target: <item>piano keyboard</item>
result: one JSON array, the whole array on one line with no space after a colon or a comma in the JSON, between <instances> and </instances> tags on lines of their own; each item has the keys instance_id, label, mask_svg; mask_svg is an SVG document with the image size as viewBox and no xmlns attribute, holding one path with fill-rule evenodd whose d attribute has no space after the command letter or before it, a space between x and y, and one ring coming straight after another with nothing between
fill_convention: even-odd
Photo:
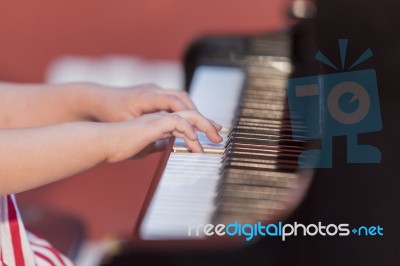
<instances>
[{"instance_id":1,"label":"piano keyboard","mask_svg":"<svg viewBox=\"0 0 400 266\"><path fill-rule=\"evenodd\" d=\"M229 130L236 111L245 77L245 73L240 68L212 67L201 66L197 69L192 81L191 92L191 97L200 112L207 117L216 121L222 125L221 135L224 139L222 143L215 144L207 140L204 134L199 134L199 139L205 150L204 154L188 153L182 139L176 139L174 145L174 151L171 155L145 217L143 221L140 234L143 239L171 239L187 237L188 224L202 224L210 222L215 211L215 206L214 202L219 179L220 179L219 171L221 167L221 159L224 152Z\"/></svg>"},{"instance_id":2,"label":"piano keyboard","mask_svg":"<svg viewBox=\"0 0 400 266\"><path fill-rule=\"evenodd\" d=\"M303 144L292 140L292 132L286 108L286 100L285 87L290 65L288 57L255 56L247 55L243 61L246 74L239 68L232 67L204 66L198 67L192 80L190 92L192 98L201 113L223 125L222 134L224 138L223 143L217 145L208 141L201 134L200 139L205 148L205 154L188 153L181 139L176 139L173 150L141 225L139 233L142 239L156 240L163 239L189 239L188 232L189 225L197 225L239 222L252 222L271 220L287 208L287 202L297 185L297 159ZM253 47L258 47L256 42Z\"/></svg>"}]
</instances>

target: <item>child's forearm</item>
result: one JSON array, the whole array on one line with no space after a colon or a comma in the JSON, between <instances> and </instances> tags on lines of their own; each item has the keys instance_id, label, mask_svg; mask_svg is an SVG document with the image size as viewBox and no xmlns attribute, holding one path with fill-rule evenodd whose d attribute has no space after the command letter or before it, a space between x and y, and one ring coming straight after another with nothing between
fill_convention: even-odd
<instances>
[{"instance_id":1,"label":"child's forearm","mask_svg":"<svg viewBox=\"0 0 400 266\"><path fill-rule=\"evenodd\" d=\"M87 83L76 83L52 85L50 84L24 84L0 83L0 128L10 128L39 126L76 121L91 121L114 122L126 120L138 117L144 114L162 111L173 112L187 110L194 110L195 107L185 92L170 90L164 90L153 84L145 84L133 87L121 88L108 87Z\"/></svg>"},{"instance_id":2,"label":"child's forearm","mask_svg":"<svg viewBox=\"0 0 400 266\"><path fill-rule=\"evenodd\" d=\"M19 192L50 183L85 170L105 160L107 155L107 137L105 134L104 125L100 123L82 122L78 123L67 123L53 126L49 126L37 128L15 129L0 129L0 156L1 160L0 167L0 195Z\"/></svg>"},{"instance_id":3,"label":"child's forearm","mask_svg":"<svg viewBox=\"0 0 400 266\"><path fill-rule=\"evenodd\" d=\"M0 83L0 195L19 192L50 183L85 170L103 161L115 162L130 158L155 141L172 135L184 138L189 147L195 152L203 151L195 133L196 129L205 132L212 141L218 142L222 141L217 132L221 127L197 113L187 95L183 93L163 90L153 85L144 85L136 88L116 89L86 84L43 85ZM173 114L160 113L148 114L160 110L181 111ZM115 123L75 122L83 120L93 120Z\"/></svg>"},{"instance_id":4,"label":"child's forearm","mask_svg":"<svg viewBox=\"0 0 400 266\"><path fill-rule=\"evenodd\" d=\"M217 134L222 127L211 122L196 111L183 111L172 114L161 113L144 115L136 119L112 123L78 122L60 124L41 127L10 129L0 129L0 195L19 192L30 189L59 180L85 170L96 165L101 162L118 162L129 158L137 154L150 144L158 140L172 136L182 137L193 152L201 152L202 148L198 140L196 131L205 132L208 138L215 143L221 142L222 138Z\"/></svg>"},{"instance_id":5,"label":"child's forearm","mask_svg":"<svg viewBox=\"0 0 400 266\"><path fill-rule=\"evenodd\" d=\"M89 111L94 108L93 104L99 96L99 91L94 85L82 83L61 84L57 85L0 83L0 128L10 128L39 126L73 121L88 120L93 119Z\"/></svg>"}]
</instances>

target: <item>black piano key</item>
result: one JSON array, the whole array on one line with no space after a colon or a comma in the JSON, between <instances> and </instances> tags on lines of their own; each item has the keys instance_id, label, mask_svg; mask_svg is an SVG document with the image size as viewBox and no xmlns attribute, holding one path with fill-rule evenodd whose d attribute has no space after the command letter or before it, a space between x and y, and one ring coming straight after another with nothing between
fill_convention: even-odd
<instances>
[{"instance_id":1,"label":"black piano key","mask_svg":"<svg viewBox=\"0 0 400 266\"><path fill-rule=\"evenodd\" d=\"M214 217L215 221L233 221L237 220L251 222L262 220L286 207L285 202L289 197L292 190L296 189L298 185L296 172L298 168L298 156L309 143L297 139L306 133L306 128L301 118L291 122L288 109L286 95L286 83L288 72L281 71L273 66L273 62L281 62L290 64L288 42L287 38L280 36L275 40L257 40L253 40L253 50L262 51L266 56L258 56L250 55L244 58L248 76L234 121L232 130L228 137L222 159L222 164L215 203L217 207ZM279 57L268 56L276 50L277 41L279 45Z\"/></svg>"}]
</instances>

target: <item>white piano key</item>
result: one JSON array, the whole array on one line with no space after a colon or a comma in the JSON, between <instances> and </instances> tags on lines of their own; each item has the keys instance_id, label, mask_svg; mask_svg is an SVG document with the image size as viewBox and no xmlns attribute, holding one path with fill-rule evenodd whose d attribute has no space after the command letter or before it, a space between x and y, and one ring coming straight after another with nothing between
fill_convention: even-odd
<instances>
[{"instance_id":1,"label":"white piano key","mask_svg":"<svg viewBox=\"0 0 400 266\"><path fill-rule=\"evenodd\" d=\"M160 239L165 237L172 238L186 238L189 224L194 219L202 223L210 220L214 210L214 200L216 193L216 188L219 177L218 173L220 162L220 155L210 154L186 154L172 153L164 173L160 181L149 208L144 219L141 229L141 236L146 239ZM204 167L204 162L209 163L214 167ZM190 163L185 165L185 159ZM184 173L189 172L190 174Z\"/></svg>"},{"instance_id":2,"label":"white piano key","mask_svg":"<svg viewBox=\"0 0 400 266\"><path fill-rule=\"evenodd\" d=\"M171 153L167 164L142 223L140 234L143 239L180 239L189 238L188 231L190 225L194 225L210 223L215 209L215 199L218 183L220 177L219 172L221 165L221 154ZM199 67L196 71L192 82L191 95L193 100L201 113L207 117L219 123L226 129L230 129L245 77L244 73L239 68L219 67ZM224 151L228 131L222 133L224 140L221 144L215 144L209 141L204 134L199 134L199 139L203 146L215 150ZM185 147L184 141L176 138L175 147Z\"/></svg>"},{"instance_id":3,"label":"white piano key","mask_svg":"<svg viewBox=\"0 0 400 266\"><path fill-rule=\"evenodd\" d=\"M228 132L221 132L219 133L223 139L224 140L220 143L216 144L210 141L204 133L198 131L198 135L199 141L202 145L204 149L208 149L222 151L222 153L225 149L226 142L228 137ZM183 139L179 138L175 138L174 148L182 148L187 149L187 147ZM219 121L217 117L214 121Z\"/></svg>"},{"instance_id":4,"label":"white piano key","mask_svg":"<svg viewBox=\"0 0 400 266\"><path fill-rule=\"evenodd\" d=\"M232 67L202 66L197 68L192 80L190 91L191 98L196 105L199 111L205 116L221 124L224 128L229 129L235 114L236 107L239 100L242 88L245 78L245 74L241 69Z\"/></svg>"}]
</instances>

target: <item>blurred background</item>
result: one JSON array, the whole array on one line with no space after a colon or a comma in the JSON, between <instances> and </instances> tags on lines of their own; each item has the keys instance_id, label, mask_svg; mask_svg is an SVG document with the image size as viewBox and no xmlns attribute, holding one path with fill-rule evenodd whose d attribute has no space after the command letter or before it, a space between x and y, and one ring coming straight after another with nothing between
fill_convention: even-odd
<instances>
[{"instance_id":1,"label":"blurred background","mask_svg":"<svg viewBox=\"0 0 400 266\"><path fill-rule=\"evenodd\" d=\"M87 80L113 85L132 85L144 82L154 82L166 87L182 89L183 76L180 60L187 46L195 39L206 34L251 34L262 33L284 28L288 24L287 15L289 0L171 0L122 0L118 1L90 0L80 1L76 0L62 1L42 0L38 1L0 1L0 77L1 81L24 82L59 82L79 80ZM69 215L82 221L85 225L87 243L99 243L109 239L128 239L138 218L139 211L160 158L160 154L154 154L144 159L109 165L102 165L72 178L18 195L18 202L22 209L38 208Z\"/></svg>"},{"instance_id":2,"label":"blurred background","mask_svg":"<svg viewBox=\"0 0 400 266\"><path fill-rule=\"evenodd\" d=\"M193 39L206 33L250 33L263 32L284 27L286 18L288 0L252 0L248 1L242 0L233 1L223 0L212 1L208 0L166 0L162 1L146 0L94 1L94 0L59 2L43 0L38 2L22 1L1 1L0 18L0 44L2 48L0 52L0 77L4 80L30 82L38 82L43 81L46 68L55 59L66 54L92 56L98 57L110 54L136 55L150 59L158 59L179 60L185 48Z\"/></svg>"}]
</instances>

